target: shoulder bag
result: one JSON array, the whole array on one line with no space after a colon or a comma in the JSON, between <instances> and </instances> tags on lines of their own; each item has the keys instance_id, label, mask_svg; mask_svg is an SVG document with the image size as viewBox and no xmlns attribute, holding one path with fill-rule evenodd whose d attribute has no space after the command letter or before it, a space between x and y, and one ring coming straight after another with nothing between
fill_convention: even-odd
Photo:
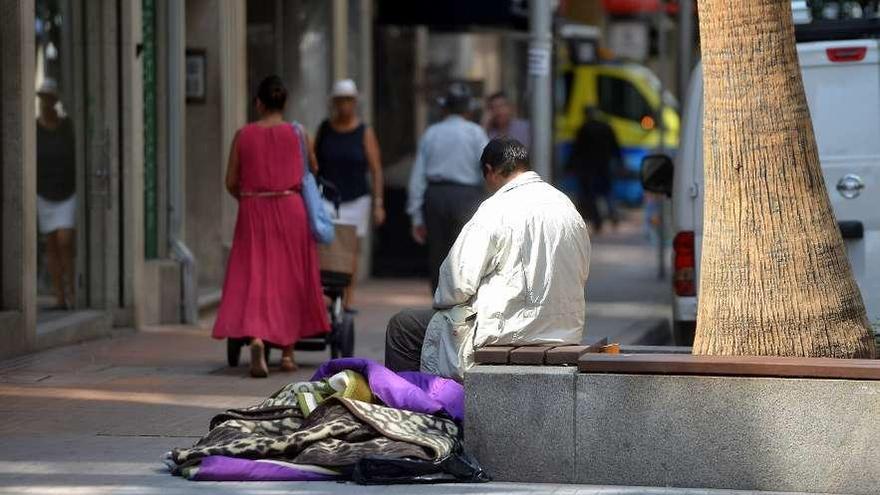
<instances>
[{"instance_id":1,"label":"shoulder bag","mask_svg":"<svg viewBox=\"0 0 880 495\"><path fill-rule=\"evenodd\" d=\"M292 126L299 139L304 170L302 182L302 193L308 216L310 229L316 241L321 244L329 244L333 242L335 233L335 227L329 213L325 207L315 178L310 169L309 158L305 136L299 123L293 121Z\"/></svg>"}]
</instances>

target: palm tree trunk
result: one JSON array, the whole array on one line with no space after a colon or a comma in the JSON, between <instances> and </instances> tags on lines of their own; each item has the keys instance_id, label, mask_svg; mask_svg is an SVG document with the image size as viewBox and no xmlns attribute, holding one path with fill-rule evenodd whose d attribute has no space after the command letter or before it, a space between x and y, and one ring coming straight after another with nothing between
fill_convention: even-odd
<instances>
[{"instance_id":1,"label":"palm tree trunk","mask_svg":"<svg viewBox=\"0 0 880 495\"><path fill-rule=\"evenodd\" d=\"M832 210L820 168L816 144L797 58L790 1L784 0L699 0L704 86L704 160L705 174L704 229L696 337L692 351L697 354L853 357L875 357L874 342L859 289L856 284Z\"/></svg>"}]
</instances>

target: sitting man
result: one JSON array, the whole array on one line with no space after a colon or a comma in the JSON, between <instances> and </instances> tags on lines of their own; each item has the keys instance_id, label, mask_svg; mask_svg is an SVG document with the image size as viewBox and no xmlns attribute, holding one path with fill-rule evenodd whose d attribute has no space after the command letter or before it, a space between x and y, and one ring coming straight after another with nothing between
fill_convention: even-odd
<instances>
[{"instance_id":1,"label":"sitting man","mask_svg":"<svg viewBox=\"0 0 880 495\"><path fill-rule=\"evenodd\" d=\"M431 310L405 310L392 317L386 331L385 365L395 371L424 371L461 380L464 371L472 365L473 349L489 345L525 345L580 344L585 320L585 286L589 269L590 247L588 231L581 216L567 197L530 170L528 152L522 144L510 137L500 137L490 141L483 151L480 161L487 188L493 195L483 202L471 220L465 225L441 267L439 281Z\"/></svg>"}]
</instances>

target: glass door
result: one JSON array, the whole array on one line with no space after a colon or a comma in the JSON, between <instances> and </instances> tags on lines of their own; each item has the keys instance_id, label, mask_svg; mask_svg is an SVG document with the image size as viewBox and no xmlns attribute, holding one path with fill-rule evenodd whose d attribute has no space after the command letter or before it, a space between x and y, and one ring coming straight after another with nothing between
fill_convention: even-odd
<instances>
[{"instance_id":1,"label":"glass door","mask_svg":"<svg viewBox=\"0 0 880 495\"><path fill-rule=\"evenodd\" d=\"M118 149L120 136L118 115L118 45L113 37L116 30L116 2L109 0L35 0L36 27L35 104L36 133L38 256L37 284L38 290L38 325L56 321L81 310L110 310L118 303L119 252Z\"/></svg>"},{"instance_id":2,"label":"glass door","mask_svg":"<svg viewBox=\"0 0 880 495\"><path fill-rule=\"evenodd\" d=\"M70 38L71 18L60 0L36 0L35 5L36 64L35 81L37 95L35 108L36 124L37 198L37 266L38 309L41 320L57 317L59 313L72 310L77 306L78 281L77 258L77 231L83 229L81 218L81 195L77 195L80 160L78 160L75 115L70 114L74 106L74 80L70 72L72 53Z\"/></svg>"}]
</instances>

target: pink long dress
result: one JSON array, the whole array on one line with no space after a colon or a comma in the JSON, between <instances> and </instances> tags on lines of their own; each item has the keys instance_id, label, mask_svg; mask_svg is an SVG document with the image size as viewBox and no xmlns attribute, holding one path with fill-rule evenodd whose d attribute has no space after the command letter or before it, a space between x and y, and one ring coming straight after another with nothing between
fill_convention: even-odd
<instances>
[{"instance_id":1,"label":"pink long dress","mask_svg":"<svg viewBox=\"0 0 880 495\"><path fill-rule=\"evenodd\" d=\"M292 345L302 338L323 334L329 331L329 322L322 291L316 245L310 231L304 201L300 194L269 196L242 196L239 202L238 216L222 294L222 299L213 331L213 338L259 338L279 346ZM289 124L270 127L248 124L238 133L238 155L240 167L240 190L244 193L297 190L302 184L303 164L298 137Z\"/></svg>"}]
</instances>

